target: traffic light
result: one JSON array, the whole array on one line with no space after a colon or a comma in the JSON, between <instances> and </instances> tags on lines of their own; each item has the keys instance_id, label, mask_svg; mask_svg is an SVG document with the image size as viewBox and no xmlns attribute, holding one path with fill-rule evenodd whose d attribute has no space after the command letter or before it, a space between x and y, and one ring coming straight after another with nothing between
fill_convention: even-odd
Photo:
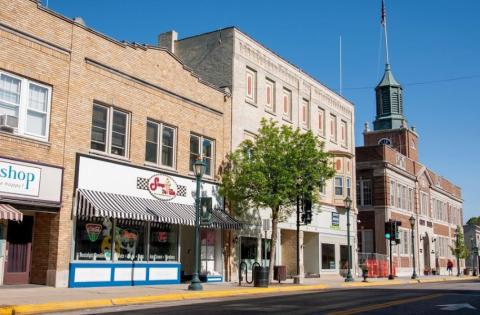
<instances>
[{"instance_id":1,"label":"traffic light","mask_svg":"<svg viewBox=\"0 0 480 315\"><path fill-rule=\"evenodd\" d=\"M303 207L302 220L304 223L305 224L310 224L312 221L312 203L311 199L307 198L306 198L304 199L303 200Z\"/></svg>"},{"instance_id":2,"label":"traffic light","mask_svg":"<svg viewBox=\"0 0 480 315\"><path fill-rule=\"evenodd\" d=\"M398 227L401 226L401 221L393 221L394 233L393 233L395 241L396 244L400 244L399 230Z\"/></svg>"},{"instance_id":3,"label":"traffic light","mask_svg":"<svg viewBox=\"0 0 480 315\"><path fill-rule=\"evenodd\" d=\"M385 237L388 241L389 240L392 238L392 221L390 220L387 222L385 222Z\"/></svg>"}]
</instances>

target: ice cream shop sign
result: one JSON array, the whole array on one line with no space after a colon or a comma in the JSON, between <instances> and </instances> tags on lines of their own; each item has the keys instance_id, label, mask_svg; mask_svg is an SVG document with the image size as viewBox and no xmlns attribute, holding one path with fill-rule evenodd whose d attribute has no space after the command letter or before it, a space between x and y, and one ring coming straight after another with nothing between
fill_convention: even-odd
<instances>
[{"instance_id":1,"label":"ice cream shop sign","mask_svg":"<svg viewBox=\"0 0 480 315\"><path fill-rule=\"evenodd\" d=\"M155 174L149 178L148 183L148 190L152 196L158 199L163 200L170 200L174 199L177 195L178 188L177 184L173 178L167 175L161 174Z\"/></svg>"}]
</instances>

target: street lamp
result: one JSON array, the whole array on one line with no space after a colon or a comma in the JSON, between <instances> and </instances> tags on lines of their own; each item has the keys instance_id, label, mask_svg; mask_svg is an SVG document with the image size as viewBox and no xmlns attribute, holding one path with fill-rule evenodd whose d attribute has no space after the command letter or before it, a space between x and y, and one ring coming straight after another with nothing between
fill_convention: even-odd
<instances>
[{"instance_id":1,"label":"street lamp","mask_svg":"<svg viewBox=\"0 0 480 315\"><path fill-rule=\"evenodd\" d=\"M345 282L351 282L355 280L352 277L351 271L352 257L352 253L350 243L350 211L352 203L350 196L347 196L344 201L347 217L347 240L348 260L348 270L347 275L345 279Z\"/></svg>"},{"instance_id":2,"label":"street lamp","mask_svg":"<svg viewBox=\"0 0 480 315\"><path fill-rule=\"evenodd\" d=\"M188 287L188 290L198 291L203 289L201 282L199 278L199 265L200 243L200 189L201 179L204 174L206 166L201 158L197 158L193 166L194 172L196 179L196 189L195 212L195 267L194 272L191 283Z\"/></svg>"},{"instance_id":3,"label":"street lamp","mask_svg":"<svg viewBox=\"0 0 480 315\"><path fill-rule=\"evenodd\" d=\"M411 227L411 232L412 250L412 258L413 272L411 278L411 279L415 279L417 278L416 269L415 253L414 238L414 232L415 222L416 220L414 216L412 215L409 219L409 220Z\"/></svg>"},{"instance_id":4,"label":"street lamp","mask_svg":"<svg viewBox=\"0 0 480 315\"><path fill-rule=\"evenodd\" d=\"M456 250L455 250L457 265L457 277L460 277L460 272L459 255L459 231L458 226L456 230L455 229L456 245Z\"/></svg>"},{"instance_id":5,"label":"street lamp","mask_svg":"<svg viewBox=\"0 0 480 315\"><path fill-rule=\"evenodd\" d=\"M476 251L475 241L474 237L472 237L470 238L471 244L471 248L470 252L472 265L472 275L475 276L477 275L476 264L475 265Z\"/></svg>"}]
</instances>

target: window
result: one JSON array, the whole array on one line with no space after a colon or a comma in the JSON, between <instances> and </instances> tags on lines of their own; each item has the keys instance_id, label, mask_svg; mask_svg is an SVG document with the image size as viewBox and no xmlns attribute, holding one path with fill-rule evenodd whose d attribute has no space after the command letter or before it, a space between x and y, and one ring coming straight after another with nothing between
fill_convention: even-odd
<instances>
[{"instance_id":1,"label":"window","mask_svg":"<svg viewBox=\"0 0 480 315\"><path fill-rule=\"evenodd\" d=\"M167 167L174 168L175 164L175 155L176 133L175 128L166 125L162 123L157 123L149 120L147 123L146 148L146 161L159 165Z\"/></svg>"},{"instance_id":2,"label":"window","mask_svg":"<svg viewBox=\"0 0 480 315\"><path fill-rule=\"evenodd\" d=\"M421 214L427 216L429 215L429 205L428 196L426 193L422 192L421 191L420 206Z\"/></svg>"},{"instance_id":3,"label":"window","mask_svg":"<svg viewBox=\"0 0 480 315\"><path fill-rule=\"evenodd\" d=\"M337 228L340 226L340 220L339 213L335 212L332 212L331 217L331 225L332 227Z\"/></svg>"},{"instance_id":4,"label":"window","mask_svg":"<svg viewBox=\"0 0 480 315\"><path fill-rule=\"evenodd\" d=\"M394 181L390 181L390 188L389 192L390 198L390 206L393 207L395 206L395 188L396 186Z\"/></svg>"},{"instance_id":5,"label":"window","mask_svg":"<svg viewBox=\"0 0 480 315\"><path fill-rule=\"evenodd\" d=\"M335 260L336 262L335 255L335 245L333 244L325 244L323 243L321 247L322 253L322 269L335 269L336 267Z\"/></svg>"},{"instance_id":6,"label":"window","mask_svg":"<svg viewBox=\"0 0 480 315\"><path fill-rule=\"evenodd\" d=\"M336 142L337 140L337 125L336 116L332 114L330 116L330 140Z\"/></svg>"},{"instance_id":7,"label":"window","mask_svg":"<svg viewBox=\"0 0 480 315\"><path fill-rule=\"evenodd\" d=\"M351 196L351 179L350 177L346 177L346 184L347 196Z\"/></svg>"},{"instance_id":8,"label":"window","mask_svg":"<svg viewBox=\"0 0 480 315\"><path fill-rule=\"evenodd\" d=\"M335 182L335 195L338 196L343 196L343 177L339 176L336 176L334 180Z\"/></svg>"},{"instance_id":9,"label":"window","mask_svg":"<svg viewBox=\"0 0 480 315\"><path fill-rule=\"evenodd\" d=\"M256 73L253 69L247 68L246 71L246 96L247 100L252 101L250 102L256 103L257 82L256 77Z\"/></svg>"},{"instance_id":10,"label":"window","mask_svg":"<svg viewBox=\"0 0 480 315\"><path fill-rule=\"evenodd\" d=\"M189 168L193 173L193 167L194 163L197 159L197 158L201 156L206 164L205 175L212 177L214 169L214 141L204 137L191 134L190 137L190 163Z\"/></svg>"},{"instance_id":11,"label":"window","mask_svg":"<svg viewBox=\"0 0 480 315\"><path fill-rule=\"evenodd\" d=\"M343 272L346 272L348 268L348 259L349 253L348 249L349 249L347 245L340 245L340 270L341 268ZM351 247L350 245L350 249L351 251Z\"/></svg>"},{"instance_id":12,"label":"window","mask_svg":"<svg viewBox=\"0 0 480 315\"><path fill-rule=\"evenodd\" d=\"M292 94L290 90L284 88L283 91L283 116L289 120L293 119L292 118Z\"/></svg>"},{"instance_id":13,"label":"window","mask_svg":"<svg viewBox=\"0 0 480 315\"><path fill-rule=\"evenodd\" d=\"M4 72L0 71L0 115L7 114L5 115L13 116L16 121L14 129L14 133L44 140L48 139L49 120L51 96L51 88L47 86Z\"/></svg>"},{"instance_id":14,"label":"window","mask_svg":"<svg viewBox=\"0 0 480 315\"><path fill-rule=\"evenodd\" d=\"M216 231L209 229L202 229L201 232L201 274L209 275L218 274L215 270L215 257Z\"/></svg>"},{"instance_id":15,"label":"window","mask_svg":"<svg viewBox=\"0 0 480 315\"><path fill-rule=\"evenodd\" d=\"M409 188L408 187L407 204L407 210L409 211L413 211L413 204L412 206L413 200L413 189Z\"/></svg>"},{"instance_id":16,"label":"window","mask_svg":"<svg viewBox=\"0 0 480 315\"><path fill-rule=\"evenodd\" d=\"M104 261L110 261L112 257L111 249L113 232L113 224L110 218L91 218L87 220L78 219L76 223L75 244L75 260L91 260L95 261L99 260Z\"/></svg>"},{"instance_id":17,"label":"window","mask_svg":"<svg viewBox=\"0 0 480 315\"><path fill-rule=\"evenodd\" d=\"M319 187L319 190L322 195L325 195L326 193L326 184L325 180L322 180Z\"/></svg>"},{"instance_id":18,"label":"window","mask_svg":"<svg viewBox=\"0 0 480 315\"><path fill-rule=\"evenodd\" d=\"M302 100L301 113L301 122L304 128L309 128L309 104L308 100L304 99Z\"/></svg>"},{"instance_id":19,"label":"window","mask_svg":"<svg viewBox=\"0 0 480 315\"><path fill-rule=\"evenodd\" d=\"M372 193L371 180L369 179L361 179L357 181L357 204L360 205L364 206L368 205L372 205Z\"/></svg>"},{"instance_id":20,"label":"window","mask_svg":"<svg viewBox=\"0 0 480 315\"><path fill-rule=\"evenodd\" d=\"M129 116L127 113L117 110L112 107L108 107L96 104L94 104L93 107L91 136L91 149L119 156L126 157L127 155L127 142L128 132Z\"/></svg>"},{"instance_id":21,"label":"window","mask_svg":"<svg viewBox=\"0 0 480 315\"><path fill-rule=\"evenodd\" d=\"M270 111L275 112L275 82L267 78L266 79L266 109Z\"/></svg>"},{"instance_id":22,"label":"window","mask_svg":"<svg viewBox=\"0 0 480 315\"><path fill-rule=\"evenodd\" d=\"M144 239L146 226L143 223L145 222L133 222L117 220L117 223L115 228L116 230L114 234L115 246L115 257L120 261L142 261L146 260L145 243Z\"/></svg>"},{"instance_id":23,"label":"window","mask_svg":"<svg viewBox=\"0 0 480 315\"><path fill-rule=\"evenodd\" d=\"M318 110L318 121L319 135L321 136L325 136L325 110L319 107Z\"/></svg>"},{"instance_id":24,"label":"window","mask_svg":"<svg viewBox=\"0 0 480 315\"><path fill-rule=\"evenodd\" d=\"M399 247L400 255L409 255L410 253L410 240L409 235L410 230L403 229L399 229L399 233L400 241Z\"/></svg>"},{"instance_id":25,"label":"window","mask_svg":"<svg viewBox=\"0 0 480 315\"><path fill-rule=\"evenodd\" d=\"M402 199L402 186L401 184L397 184L397 207L399 208L403 208Z\"/></svg>"},{"instance_id":26,"label":"window","mask_svg":"<svg viewBox=\"0 0 480 315\"><path fill-rule=\"evenodd\" d=\"M347 138L348 140L347 133L347 124L346 122L342 120L341 123L341 128L340 126L341 132L341 143L343 146L347 146L348 144Z\"/></svg>"},{"instance_id":27,"label":"window","mask_svg":"<svg viewBox=\"0 0 480 315\"><path fill-rule=\"evenodd\" d=\"M151 223L150 232L149 261L178 261L178 226L162 224L155 224Z\"/></svg>"}]
</instances>

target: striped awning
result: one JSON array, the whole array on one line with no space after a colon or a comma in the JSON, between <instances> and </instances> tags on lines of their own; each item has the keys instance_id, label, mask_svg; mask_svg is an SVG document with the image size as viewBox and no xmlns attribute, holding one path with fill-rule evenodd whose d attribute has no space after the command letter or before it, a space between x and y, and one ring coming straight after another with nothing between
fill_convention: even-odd
<instances>
[{"instance_id":1,"label":"striped awning","mask_svg":"<svg viewBox=\"0 0 480 315\"><path fill-rule=\"evenodd\" d=\"M23 213L16 209L12 206L9 204L0 204L0 219L10 220L17 221L22 221L23 219Z\"/></svg>"},{"instance_id":2,"label":"striped awning","mask_svg":"<svg viewBox=\"0 0 480 315\"><path fill-rule=\"evenodd\" d=\"M118 194L81 189L77 189L77 198L76 215L92 217L108 217L122 219L140 220L153 222L157 222L195 226L195 209L193 205L187 205L166 201L136 197ZM214 210L212 214L212 222L208 227L227 229L239 229L241 224L222 210Z\"/></svg>"}]
</instances>

